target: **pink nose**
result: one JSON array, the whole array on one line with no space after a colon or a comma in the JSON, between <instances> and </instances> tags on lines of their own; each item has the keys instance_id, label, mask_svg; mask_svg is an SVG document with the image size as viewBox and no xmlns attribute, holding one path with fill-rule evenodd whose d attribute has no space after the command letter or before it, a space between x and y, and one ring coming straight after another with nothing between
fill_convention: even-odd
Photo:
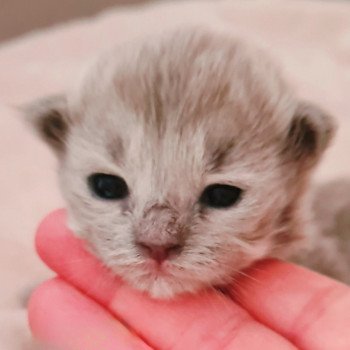
<instances>
[{"instance_id":1,"label":"pink nose","mask_svg":"<svg viewBox=\"0 0 350 350\"><path fill-rule=\"evenodd\" d=\"M138 246L140 247L144 254L154 260L160 264L164 261L170 256L172 256L176 254L178 254L182 247L178 244L160 245L155 245L147 243L148 244L141 242L137 242Z\"/></svg>"}]
</instances>

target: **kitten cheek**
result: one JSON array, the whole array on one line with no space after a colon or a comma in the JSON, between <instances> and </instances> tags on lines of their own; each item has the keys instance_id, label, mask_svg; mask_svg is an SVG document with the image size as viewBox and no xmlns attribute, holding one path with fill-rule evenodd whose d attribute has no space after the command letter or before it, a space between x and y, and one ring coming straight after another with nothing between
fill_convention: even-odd
<instances>
[{"instance_id":1,"label":"kitten cheek","mask_svg":"<svg viewBox=\"0 0 350 350\"><path fill-rule=\"evenodd\" d=\"M67 226L70 231L77 237L81 238L85 238L84 230L81 227L81 226L71 213L68 212L67 217Z\"/></svg>"}]
</instances>

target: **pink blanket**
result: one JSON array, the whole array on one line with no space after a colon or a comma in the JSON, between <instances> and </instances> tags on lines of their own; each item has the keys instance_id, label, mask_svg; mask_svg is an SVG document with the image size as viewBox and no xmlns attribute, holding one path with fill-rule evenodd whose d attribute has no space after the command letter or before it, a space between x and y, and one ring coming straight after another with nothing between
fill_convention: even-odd
<instances>
[{"instance_id":1,"label":"pink blanket","mask_svg":"<svg viewBox=\"0 0 350 350\"><path fill-rule=\"evenodd\" d=\"M29 345L29 333L26 323L26 312L22 302L28 289L51 274L40 262L33 249L33 234L38 221L50 210L63 205L56 183L54 157L26 128L20 121L12 106L26 102L43 95L58 91L69 85L85 61L102 49L118 42L122 42L144 33L190 22L209 23L213 25L223 25L266 46L280 62L286 74L300 95L324 106L339 120L339 131L336 140L316 174L317 181L350 175L350 47L350 3L344 2L288 1L227 1L193 1L158 4L152 6L109 11L93 19L76 21L44 31L33 33L4 45L0 49L0 157L2 164L0 175L0 277L0 349L22 349Z\"/></svg>"}]
</instances>

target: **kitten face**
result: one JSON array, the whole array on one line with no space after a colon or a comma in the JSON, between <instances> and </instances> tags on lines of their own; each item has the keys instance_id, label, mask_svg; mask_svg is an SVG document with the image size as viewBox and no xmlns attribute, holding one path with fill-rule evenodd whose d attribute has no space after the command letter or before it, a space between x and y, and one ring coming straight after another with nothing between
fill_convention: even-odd
<instances>
[{"instance_id":1,"label":"kitten face","mask_svg":"<svg viewBox=\"0 0 350 350\"><path fill-rule=\"evenodd\" d=\"M201 30L186 29L150 43L112 51L98 62L67 101L60 97L61 108L56 108L57 102L45 103L45 113L30 112L41 117L34 120L41 133L59 155L61 187L67 202L70 224L76 234L86 240L93 251L106 265L134 286L156 297L171 297L177 293L192 292L204 287L229 283L239 271L258 259L271 255L284 256L301 238L301 200L308 174L330 139L332 125L328 117L318 110L304 107L295 99L274 67L262 53L224 35ZM100 198L89 178L96 173L116 176L124 187L119 198L108 192L111 198ZM150 259L148 247L168 246L166 259ZM52 111L62 116L59 122L52 123Z\"/></svg>"}]
</instances>

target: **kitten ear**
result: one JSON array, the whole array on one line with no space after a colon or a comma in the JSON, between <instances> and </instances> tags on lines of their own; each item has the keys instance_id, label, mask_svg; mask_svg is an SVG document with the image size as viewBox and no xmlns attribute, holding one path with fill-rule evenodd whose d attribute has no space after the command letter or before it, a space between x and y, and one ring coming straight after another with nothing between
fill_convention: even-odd
<instances>
[{"instance_id":1,"label":"kitten ear","mask_svg":"<svg viewBox=\"0 0 350 350\"><path fill-rule=\"evenodd\" d=\"M297 108L289 128L287 139L287 150L294 160L313 165L323 153L330 143L335 133L336 127L334 119L320 108L309 103L305 102L301 102Z\"/></svg>"},{"instance_id":2,"label":"kitten ear","mask_svg":"<svg viewBox=\"0 0 350 350\"><path fill-rule=\"evenodd\" d=\"M27 120L42 139L58 154L62 154L65 150L65 145L67 136L71 122L67 110L67 103L65 95L53 95L34 102L21 108L24 113Z\"/></svg>"}]
</instances>

